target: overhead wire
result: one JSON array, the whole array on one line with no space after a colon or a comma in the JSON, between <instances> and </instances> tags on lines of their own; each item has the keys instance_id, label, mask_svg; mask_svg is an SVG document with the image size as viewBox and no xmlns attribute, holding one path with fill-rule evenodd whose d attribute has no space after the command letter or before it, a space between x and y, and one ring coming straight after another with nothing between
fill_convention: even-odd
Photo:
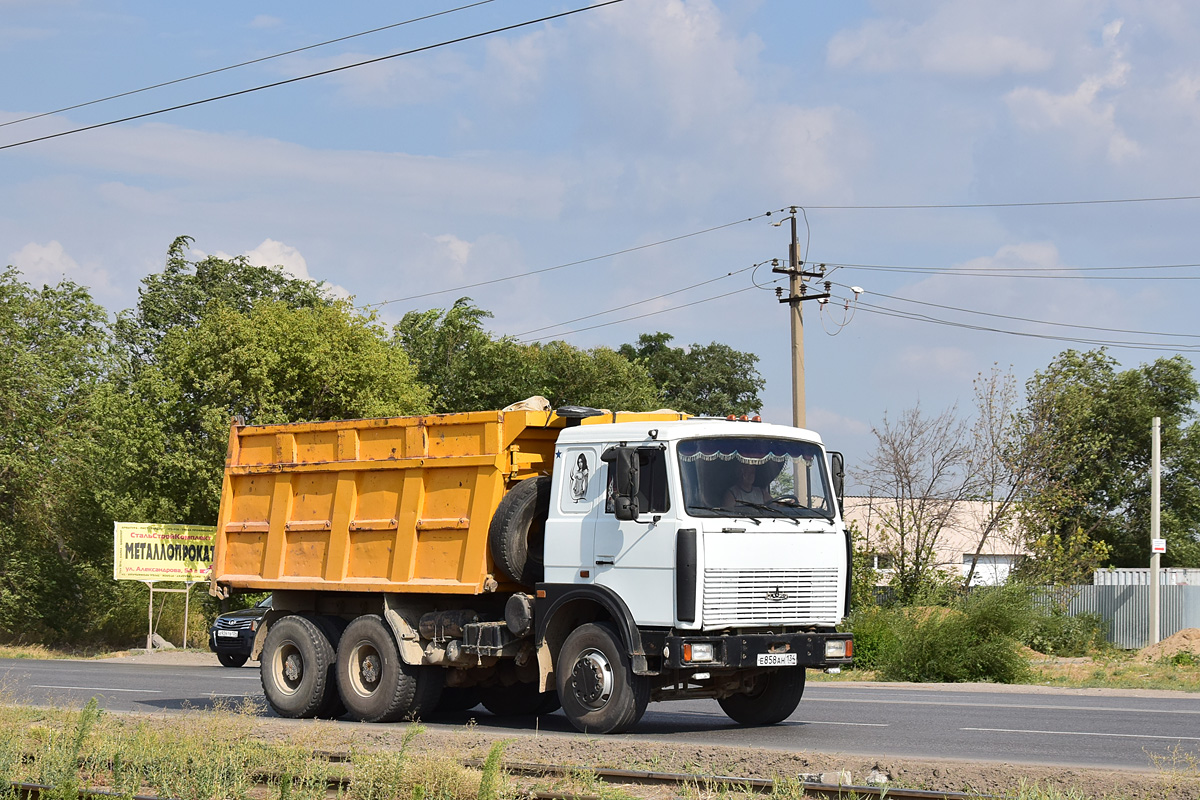
<instances>
[{"instance_id":1,"label":"overhead wire","mask_svg":"<svg viewBox=\"0 0 1200 800\"><path fill-rule=\"evenodd\" d=\"M903 210L948 209L1006 208L1072 206L1185 201L1200 200L1200 195L1184 195L1176 196L1080 200L1046 201L1034 201L995 203L929 204L875 204L853 205L825 205L795 204L796 207L805 207L811 210Z\"/></svg>"},{"instance_id":2,"label":"overhead wire","mask_svg":"<svg viewBox=\"0 0 1200 800\"><path fill-rule=\"evenodd\" d=\"M466 290L541 274L590 263L655 247L703 235L770 216L777 212L769 211L754 216L645 244L630 247L557 265L461 285L363 305L362 309L377 308L386 305Z\"/></svg>"},{"instance_id":3,"label":"overhead wire","mask_svg":"<svg viewBox=\"0 0 1200 800\"><path fill-rule=\"evenodd\" d=\"M129 116L11 143L0 145L0 151L124 123L253 93L368 65L514 30L554 20L620 3L625 0L604 0L595 4L447 40L395 53L253 87Z\"/></svg>"},{"instance_id":4,"label":"overhead wire","mask_svg":"<svg viewBox=\"0 0 1200 800\"><path fill-rule=\"evenodd\" d=\"M454 13L490 3L496 0L478 0L471 3L363 31L257 58L175 79L165 81L140 88L126 91L48 111L38 113L0 123L0 128L78 109L225 72L341 42Z\"/></svg>"},{"instance_id":5,"label":"overhead wire","mask_svg":"<svg viewBox=\"0 0 1200 800\"><path fill-rule=\"evenodd\" d=\"M873 296L886 298L892 300L963 313L1048 326L1147 336L1158 336L1171 338L1200 339L1200 334L1188 334L1152 331L1143 331L1049 321L952 306L891 295L873 290L868 293ZM849 289L849 286L835 282L835 285Z\"/></svg>"},{"instance_id":6,"label":"overhead wire","mask_svg":"<svg viewBox=\"0 0 1200 800\"><path fill-rule=\"evenodd\" d=\"M513 335L516 338L521 338L540 331L563 327L578 322L612 313L672 296L731 277L752 270L767 261L737 270L731 271L719 276L665 293L594 313L550 325L544 326Z\"/></svg>"},{"instance_id":7,"label":"overhead wire","mask_svg":"<svg viewBox=\"0 0 1200 800\"><path fill-rule=\"evenodd\" d=\"M1147 276L1143 275L1125 276L1058 274L1040 274L1056 272L1103 272L1127 270L1165 270L1197 268L1200 264L1190 263L1184 264L1140 265L1092 267L992 267L977 269L961 267L925 267L850 263L844 262L826 262L836 264L837 268L904 274L946 275L968 277L996 277L1062 280L1134 280L1141 281L1158 280L1185 281L1200 280L1200 276L1181 275Z\"/></svg>"}]
</instances>

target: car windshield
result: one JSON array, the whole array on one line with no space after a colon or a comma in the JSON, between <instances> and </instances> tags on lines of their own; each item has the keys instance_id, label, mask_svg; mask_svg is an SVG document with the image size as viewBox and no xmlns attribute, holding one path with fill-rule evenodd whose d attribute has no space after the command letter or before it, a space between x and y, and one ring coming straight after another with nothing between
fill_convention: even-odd
<instances>
[{"instance_id":1,"label":"car windshield","mask_svg":"<svg viewBox=\"0 0 1200 800\"><path fill-rule=\"evenodd\" d=\"M793 519L817 516L827 518L834 517L834 503L827 479L822 450L817 445L793 440L763 437L714 437L680 441L678 447L684 502L690 515L697 516L734 516L766 519L780 517Z\"/></svg>"}]
</instances>

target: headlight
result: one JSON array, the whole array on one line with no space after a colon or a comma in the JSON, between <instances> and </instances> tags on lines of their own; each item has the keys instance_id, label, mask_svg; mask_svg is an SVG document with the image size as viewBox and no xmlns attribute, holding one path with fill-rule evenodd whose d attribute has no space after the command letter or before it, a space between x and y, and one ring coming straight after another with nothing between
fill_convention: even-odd
<instances>
[{"instance_id":1,"label":"headlight","mask_svg":"<svg viewBox=\"0 0 1200 800\"><path fill-rule=\"evenodd\" d=\"M714 653L714 647L712 643L683 644L683 660L686 662L709 662L713 661Z\"/></svg>"},{"instance_id":2,"label":"headlight","mask_svg":"<svg viewBox=\"0 0 1200 800\"><path fill-rule=\"evenodd\" d=\"M853 649L852 640L827 640L825 646L825 658L851 658Z\"/></svg>"}]
</instances>

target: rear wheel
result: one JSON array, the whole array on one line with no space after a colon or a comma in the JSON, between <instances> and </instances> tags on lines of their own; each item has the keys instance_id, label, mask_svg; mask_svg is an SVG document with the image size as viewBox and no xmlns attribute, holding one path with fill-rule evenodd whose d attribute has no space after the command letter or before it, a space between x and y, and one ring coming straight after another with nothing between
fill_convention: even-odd
<instances>
[{"instance_id":1,"label":"rear wheel","mask_svg":"<svg viewBox=\"0 0 1200 800\"><path fill-rule=\"evenodd\" d=\"M315 716L325 719L336 719L342 717L346 712L346 708L341 698L336 683L336 654L329 668L332 675L329 687L325 695L325 699ZM322 631L330 645L332 653L336 653L342 632L348 627L346 621L339 617L331 616L312 616L308 618Z\"/></svg>"},{"instance_id":2,"label":"rear wheel","mask_svg":"<svg viewBox=\"0 0 1200 800\"><path fill-rule=\"evenodd\" d=\"M549 714L559 709L561 705L556 691L539 692L535 683L517 683L512 685L492 687L483 690L482 703L487 710L497 716L528 716Z\"/></svg>"},{"instance_id":3,"label":"rear wheel","mask_svg":"<svg viewBox=\"0 0 1200 800\"><path fill-rule=\"evenodd\" d=\"M649 680L633 673L631 662L614 627L607 623L589 623L578 628L567 637L559 653L557 676L558 693L564 712L578 730L588 733L620 733L632 727L644 714L649 698Z\"/></svg>"},{"instance_id":4,"label":"rear wheel","mask_svg":"<svg viewBox=\"0 0 1200 800\"><path fill-rule=\"evenodd\" d=\"M289 615L279 619L272 624L267 634L260 660L260 673L265 696L272 709L281 716L289 718L311 718L317 716L328 701L328 692L336 692L331 666L334 662L334 651L327 637L311 620L297 615Z\"/></svg>"},{"instance_id":5,"label":"rear wheel","mask_svg":"<svg viewBox=\"0 0 1200 800\"><path fill-rule=\"evenodd\" d=\"M247 654L235 653L217 653L218 660L223 666L231 668L240 668L247 662L248 658Z\"/></svg>"},{"instance_id":6,"label":"rear wheel","mask_svg":"<svg viewBox=\"0 0 1200 800\"><path fill-rule=\"evenodd\" d=\"M378 615L360 616L349 624L342 635L337 652L337 680L341 698L346 708L355 719L371 722L392 722L407 718L415 718L435 710L441 692L443 675L437 668L407 665L402 661L391 631Z\"/></svg>"},{"instance_id":7,"label":"rear wheel","mask_svg":"<svg viewBox=\"0 0 1200 800\"><path fill-rule=\"evenodd\" d=\"M721 698L717 700L724 712L732 719L742 725L771 725L781 722L793 713L801 700L805 685L805 671L802 667L773 669L757 675L751 692Z\"/></svg>"}]
</instances>

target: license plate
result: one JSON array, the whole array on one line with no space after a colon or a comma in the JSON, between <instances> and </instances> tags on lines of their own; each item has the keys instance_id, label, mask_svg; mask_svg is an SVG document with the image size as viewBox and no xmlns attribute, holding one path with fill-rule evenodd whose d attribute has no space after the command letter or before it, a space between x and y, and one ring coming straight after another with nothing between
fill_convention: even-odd
<instances>
[{"instance_id":1,"label":"license plate","mask_svg":"<svg viewBox=\"0 0 1200 800\"><path fill-rule=\"evenodd\" d=\"M218 637L222 637L235 638L238 636L238 631L234 630L218 630L216 633Z\"/></svg>"},{"instance_id":2,"label":"license plate","mask_svg":"<svg viewBox=\"0 0 1200 800\"><path fill-rule=\"evenodd\" d=\"M796 653L762 653L757 655L757 666L763 667L774 666L796 666L798 662Z\"/></svg>"}]
</instances>

